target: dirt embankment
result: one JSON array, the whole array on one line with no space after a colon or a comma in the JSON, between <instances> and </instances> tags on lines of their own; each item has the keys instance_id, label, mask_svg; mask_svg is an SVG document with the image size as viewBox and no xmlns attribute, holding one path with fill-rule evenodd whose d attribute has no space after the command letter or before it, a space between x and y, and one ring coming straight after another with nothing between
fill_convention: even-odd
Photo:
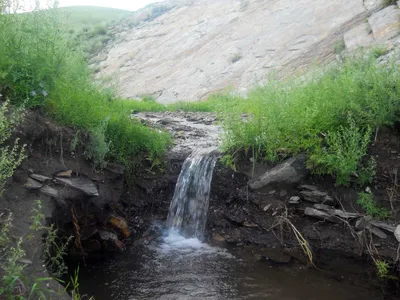
<instances>
[{"instance_id":1,"label":"dirt embankment","mask_svg":"<svg viewBox=\"0 0 400 300\"><path fill-rule=\"evenodd\" d=\"M20 263L25 264L24 273L28 279L33 281L38 278L48 278L48 271L53 272L52 268L44 256L43 230L33 232L33 238L28 238L32 233L31 227L34 215L32 211L36 206L36 201L41 199L42 211L44 215L43 227L53 223L60 241L64 242L68 237L72 238L66 250L66 258L71 259L87 260L98 255L103 256L107 253L125 250L125 239L129 238L130 231L124 218L125 214L120 199L124 186L123 166L110 164L101 172L96 172L90 163L85 158L85 146L88 141L88 135L60 126L34 112L28 112L22 123L17 129L12 140L19 138L19 142L26 145L28 158L21 164L7 183L3 194L0 198L0 216L3 220L11 214L13 220L11 233L12 243L22 237L23 246L26 256ZM58 291L57 283L52 282L53 290ZM50 252L54 254L52 246Z\"/></svg>"}]
</instances>

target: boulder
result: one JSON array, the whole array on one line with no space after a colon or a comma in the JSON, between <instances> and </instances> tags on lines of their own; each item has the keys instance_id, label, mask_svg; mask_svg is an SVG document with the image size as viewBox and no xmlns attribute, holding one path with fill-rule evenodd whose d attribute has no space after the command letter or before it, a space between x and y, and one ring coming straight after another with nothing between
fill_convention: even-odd
<instances>
[{"instance_id":1,"label":"boulder","mask_svg":"<svg viewBox=\"0 0 400 300\"><path fill-rule=\"evenodd\" d=\"M332 198L325 192L323 192L316 190L312 191L302 191L300 192L300 196L303 200L314 203L320 203L330 205L335 205L336 203L333 198Z\"/></svg>"},{"instance_id":2,"label":"boulder","mask_svg":"<svg viewBox=\"0 0 400 300\"><path fill-rule=\"evenodd\" d=\"M344 33L344 42L345 40L346 49L351 50L349 51L354 50L358 48L359 47L366 47L371 45L374 41L374 37L372 33L372 29L368 23L363 23L351 29Z\"/></svg>"},{"instance_id":3,"label":"boulder","mask_svg":"<svg viewBox=\"0 0 400 300\"><path fill-rule=\"evenodd\" d=\"M307 156L304 154L300 154L296 156L291 158L290 158L274 167L262 175L250 181L249 184L250 188L254 190L260 189L274 183L277 184L285 183L288 184L294 184L298 183L306 177L310 173L306 168L306 164Z\"/></svg>"},{"instance_id":4,"label":"boulder","mask_svg":"<svg viewBox=\"0 0 400 300\"><path fill-rule=\"evenodd\" d=\"M304 212L306 216L308 216L322 220L325 220L330 221L335 223L339 223L339 220L335 217L331 215L330 214L310 207L307 207Z\"/></svg>"},{"instance_id":5,"label":"boulder","mask_svg":"<svg viewBox=\"0 0 400 300\"><path fill-rule=\"evenodd\" d=\"M57 177L56 179L58 183L61 183L67 186L75 189L82 192L87 195L90 196L99 196L99 194L97 188L94 184L90 179L84 177L76 178L63 178Z\"/></svg>"},{"instance_id":6,"label":"boulder","mask_svg":"<svg viewBox=\"0 0 400 300\"><path fill-rule=\"evenodd\" d=\"M397 226L394 232L394 235L399 243L400 243L400 225L397 225Z\"/></svg>"},{"instance_id":7,"label":"boulder","mask_svg":"<svg viewBox=\"0 0 400 300\"><path fill-rule=\"evenodd\" d=\"M121 217L111 216L109 222L109 223L112 227L118 231L126 238L128 238L131 234L126 221L122 218Z\"/></svg>"},{"instance_id":8,"label":"boulder","mask_svg":"<svg viewBox=\"0 0 400 300\"><path fill-rule=\"evenodd\" d=\"M45 186L43 186L40 190L40 192L44 194L54 198L58 198L59 196L59 192L55 189L47 185Z\"/></svg>"},{"instance_id":9,"label":"boulder","mask_svg":"<svg viewBox=\"0 0 400 300\"><path fill-rule=\"evenodd\" d=\"M30 190L36 190L40 189L43 185L39 182L31 178L28 178L26 184L25 182L24 187Z\"/></svg>"},{"instance_id":10,"label":"boulder","mask_svg":"<svg viewBox=\"0 0 400 300\"><path fill-rule=\"evenodd\" d=\"M294 196L290 198L288 202L290 204L299 204L300 202L300 197L298 196Z\"/></svg>"},{"instance_id":11,"label":"boulder","mask_svg":"<svg viewBox=\"0 0 400 300\"><path fill-rule=\"evenodd\" d=\"M125 245L119 240L117 235L113 233L104 230L100 230L99 233L100 240L102 241L103 245L107 250L114 251L121 251L125 250Z\"/></svg>"},{"instance_id":12,"label":"boulder","mask_svg":"<svg viewBox=\"0 0 400 300\"><path fill-rule=\"evenodd\" d=\"M55 176L57 177L70 178L72 175L72 170L65 170L67 171L62 171L57 173Z\"/></svg>"},{"instance_id":13,"label":"boulder","mask_svg":"<svg viewBox=\"0 0 400 300\"><path fill-rule=\"evenodd\" d=\"M392 38L400 34L400 11L397 6L391 5L373 14L368 20L373 32L374 38L378 41L383 42Z\"/></svg>"},{"instance_id":14,"label":"boulder","mask_svg":"<svg viewBox=\"0 0 400 300\"><path fill-rule=\"evenodd\" d=\"M30 174L30 177L35 180L43 183L49 181L51 181L52 178L45 176L37 174Z\"/></svg>"}]
</instances>

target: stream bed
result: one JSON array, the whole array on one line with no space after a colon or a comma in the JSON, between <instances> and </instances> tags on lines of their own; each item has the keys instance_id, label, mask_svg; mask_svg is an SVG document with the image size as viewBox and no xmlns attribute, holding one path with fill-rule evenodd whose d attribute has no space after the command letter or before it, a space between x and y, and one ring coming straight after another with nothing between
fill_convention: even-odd
<instances>
[{"instance_id":1,"label":"stream bed","mask_svg":"<svg viewBox=\"0 0 400 300\"><path fill-rule=\"evenodd\" d=\"M200 241L196 238L185 238L176 233L170 233L147 245L136 246L117 256L97 263L85 268L81 267L80 276L80 285L81 294L92 295L98 300L116 299L120 300L149 299L216 299L220 300L237 299L303 300L322 299L326 300L357 299L384 299L380 290L367 284L365 279L360 281L349 280L349 273L343 269L343 275L339 272L332 276L318 270L300 265L272 265L267 262L254 259L254 255L249 254L245 255L222 248L214 247ZM352 267L355 274L357 269Z\"/></svg>"}]
</instances>

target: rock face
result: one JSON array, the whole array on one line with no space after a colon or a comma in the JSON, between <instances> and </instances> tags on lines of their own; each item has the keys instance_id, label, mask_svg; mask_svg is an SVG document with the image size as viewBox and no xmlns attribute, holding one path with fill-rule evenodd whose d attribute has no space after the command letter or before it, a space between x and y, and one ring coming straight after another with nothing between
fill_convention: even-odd
<instances>
[{"instance_id":1,"label":"rock face","mask_svg":"<svg viewBox=\"0 0 400 300\"><path fill-rule=\"evenodd\" d=\"M363 22L372 9L378 6L377 1L372 1L367 8L362 0L343 0L321 1L310 0L298 1L287 0L267 1L249 0L237 1L215 0L188 1L186 6L176 7L156 19L133 28L119 28L120 33L116 40L95 58L99 76L116 74L120 92L124 97L133 98L145 94L151 94L163 103L182 101L192 101L206 98L209 94L232 87L245 94L248 88L260 82L264 82L272 70L282 75L288 75L305 69L317 60L324 61L334 58L334 43L343 38L342 32Z\"/></svg>"},{"instance_id":2,"label":"rock face","mask_svg":"<svg viewBox=\"0 0 400 300\"><path fill-rule=\"evenodd\" d=\"M274 183L278 184L282 183L286 183L293 184L298 183L308 175L308 171L306 168L306 162L307 158L305 154L301 154L287 160L271 169L264 174L257 178L251 180L249 184L250 188L254 190L262 188Z\"/></svg>"},{"instance_id":3,"label":"rock face","mask_svg":"<svg viewBox=\"0 0 400 300\"><path fill-rule=\"evenodd\" d=\"M383 41L387 40L396 36L400 33L400 11L397 6L391 5L372 15L368 20L373 32L375 39L379 41Z\"/></svg>"}]
</instances>

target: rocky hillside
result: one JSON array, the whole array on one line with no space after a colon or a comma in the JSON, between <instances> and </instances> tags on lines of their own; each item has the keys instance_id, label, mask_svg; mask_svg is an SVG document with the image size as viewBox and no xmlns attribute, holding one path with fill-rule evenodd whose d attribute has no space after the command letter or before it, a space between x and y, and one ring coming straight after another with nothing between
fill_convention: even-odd
<instances>
[{"instance_id":1,"label":"rocky hillside","mask_svg":"<svg viewBox=\"0 0 400 300\"><path fill-rule=\"evenodd\" d=\"M313 0L292 1L288 0L269 1L251 0L199 0L193 1L166 2L164 11L159 16L141 23L138 13L134 16L139 23L134 26L129 26L129 19L113 28L118 37L103 50L95 60L98 76L116 75L120 93L123 97L132 98L150 94L163 103L204 99L210 94L231 87L243 94L253 85L264 82L272 72L281 76L302 72L316 63L328 61L346 47L351 50L363 46L386 42L398 35L400 28L400 11L396 4L390 5L390 1L376 0L335 0L331 1Z\"/></svg>"}]
</instances>

